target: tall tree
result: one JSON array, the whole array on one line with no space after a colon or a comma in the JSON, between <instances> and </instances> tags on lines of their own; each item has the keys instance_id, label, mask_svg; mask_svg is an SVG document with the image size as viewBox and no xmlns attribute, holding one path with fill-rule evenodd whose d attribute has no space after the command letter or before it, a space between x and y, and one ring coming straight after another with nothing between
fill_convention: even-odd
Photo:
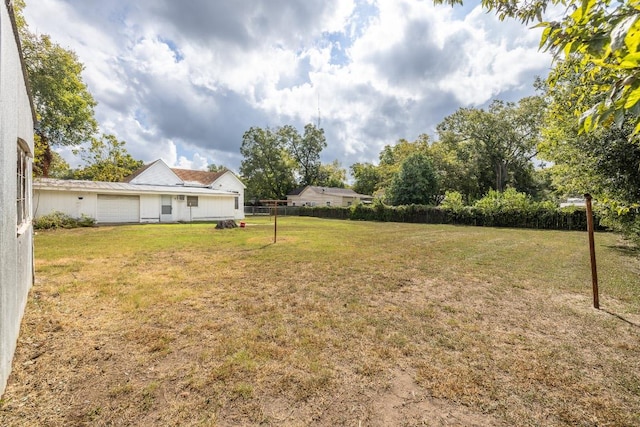
<instances>
[{"instance_id":1,"label":"tall tree","mask_svg":"<svg viewBox=\"0 0 640 427\"><path fill-rule=\"evenodd\" d=\"M435 204L437 200L438 184L438 180L430 158L426 154L420 153L415 153L408 156L402 163L400 169L393 179L387 193L387 199L393 205L424 204Z\"/></svg>"},{"instance_id":2,"label":"tall tree","mask_svg":"<svg viewBox=\"0 0 640 427\"><path fill-rule=\"evenodd\" d=\"M422 133L414 143L401 138L395 145L386 145L381 151L379 157L379 170L381 181L378 187L379 189L388 187L395 176L398 172L404 160L414 153L428 153L430 140L428 135Z\"/></svg>"},{"instance_id":3,"label":"tall tree","mask_svg":"<svg viewBox=\"0 0 640 427\"><path fill-rule=\"evenodd\" d=\"M600 126L607 127L613 123L621 125L625 118L632 124L636 135L640 128L640 9L637 0L621 0L614 3L610 0L539 0L535 1L499 0L482 0L483 7L496 12L500 19L512 17L527 23L538 21L538 26L544 28L541 39L541 47L552 51L557 58L577 56L577 66L581 71L578 79L582 86L589 87L593 93L604 95L590 98L590 102L583 104L581 110L581 130L591 130ZM543 14L549 5L562 5L565 14L555 21L543 22ZM462 4L463 0L434 0L434 3ZM605 84L596 77L604 72L612 77Z\"/></svg>"},{"instance_id":4,"label":"tall tree","mask_svg":"<svg viewBox=\"0 0 640 427\"><path fill-rule=\"evenodd\" d=\"M124 141L118 141L115 135L104 135L100 138L92 138L90 146L76 150L86 165L74 172L74 178L87 180L113 182L118 182L123 180L127 176L144 165L144 161L135 160L126 150Z\"/></svg>"},{"instance_id":5,"label":"tall tree","mask_svg":"<svg viewBox=\"0 0 640 427\"><path fill-rule=\"evenodd\" d=\"M283 140L285 145L291 156L296 162L296 171L299 176L299 183L301 186L312 185L317 185L321 166L320 157L320 153L327 145L323 128L318 128L312 124L305 125L303 136L292 126L286 125L278 129L277 133Z\"/></svg>"},{"instance_id":6,"label":"tall tree","mask_svg":"<svg viewBox=\"0 0 640 427\"><path fill-rule=\"evenodd\" d=\"M268 128L251 127L248 131L244 133L240 151L244 158L241 163L240 172L244 178L247 186L247 199L257 198L262 199L285 199L287 194L297 186L294 176L295 161L291 157L286 146L286 140L279 135L278 131L274 131Z\"/></svg>"},{"instance_id":7,"label":"tall tree","mask_svg":"<svg viewBox=\"0 0 640 427\"><path fill-rule=\"evenodd\" d=\"M475 144L469 141L460 141L445 134L442 139L432 144L429 152L435 169L439 177L439 194L444 194L448 191L458 192L466 197L467 204L481 197L491 188L494 181L491 165L486 158L476 149Z\"/></svg>"},{"instance_id":8,"label":"tall tree","mask_svg":"<svg viewBox=\"0 0 640 427\"><path fill-rule=\"evenodd\" d=\"M96 104L82 78L83 65L79 61L75 53L51 41L49 35L38 35L30 32L22 14L24 1L20 0L15 3L17 20L27 74L31 89L38 121L35 132L36 154L42 156L35 158L35 171L44 176L48 176L51 163L53 159L52 146L76 146L90 139L97 129L97 124L94 117L94 108Z\"/></svg>"},{"instance_id":9,"label":"tall tree","mask_svg":"<svg viewBox=\"0 0 640 427\"><path fill-rule=\"evenodd\" d=\"M493 170L494 176L493 188L498 191L503 191L508 184L519 189L528 183L522 182L529 180L533 171L532 159L536 154L540 134L539 127L544 111L544 103L541 97L531 97L520 100L518 104L493 101L488 109L462 108L444 119L437 127L440 138L456 144L467 145L476 152L476 162L488 162Z\"/></svg>"}]
</instances>

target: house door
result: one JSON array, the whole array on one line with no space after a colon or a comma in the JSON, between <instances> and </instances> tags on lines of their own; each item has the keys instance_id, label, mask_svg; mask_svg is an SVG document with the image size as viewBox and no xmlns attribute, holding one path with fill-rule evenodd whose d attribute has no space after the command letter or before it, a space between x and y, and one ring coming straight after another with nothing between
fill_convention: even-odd
<instances>
[{"instance_id":1,"label":"house door","mask_svg":"<svg viewBox=\"0 0 640 427\"><path fill-rule=\"evenodd\" d=\"M168 195L161 195L161 213L160 222L173 222L172 207L172 196Z\"/></svg>"}]
</instances>

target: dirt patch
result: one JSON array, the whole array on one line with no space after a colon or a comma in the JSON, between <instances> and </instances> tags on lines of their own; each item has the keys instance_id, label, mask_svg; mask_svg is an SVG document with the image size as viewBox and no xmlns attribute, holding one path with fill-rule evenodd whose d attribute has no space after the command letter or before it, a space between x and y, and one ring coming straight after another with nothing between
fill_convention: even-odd
<instances>
[{"instance_id":1,"label":"dirt patch","mask_svg":"<svg viewBox=\"0 0 640 427\"><path fill-rule=\"evenodd\" d=\"M461 405L455 405L448 401L431 397L414 381L415 373L397 368L388 373L391 377L389 389L375 398L372 405L373 413L371 417L371 426L451 426L479 427L488 426L505 426L508 425L488 415L476 412Z\"/></svg>"}]
</instances>

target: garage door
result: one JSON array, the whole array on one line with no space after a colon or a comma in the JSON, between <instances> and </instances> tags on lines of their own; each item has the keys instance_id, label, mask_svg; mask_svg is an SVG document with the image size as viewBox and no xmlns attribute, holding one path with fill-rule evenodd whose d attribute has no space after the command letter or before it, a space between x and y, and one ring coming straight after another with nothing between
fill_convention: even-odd
<instances>
[{"instance_id":1,"label":"garage door","mask_svg":"<svg viewBox=\"0 0 640 427\"><path fill-rule=\"evenodd\" d=\"M140 221L139 210L140 203L139 200L139 196L103 195L98 195L97 206L97 223L121 223L134 222L136 223Z\"/></svg>"}]
</instances>

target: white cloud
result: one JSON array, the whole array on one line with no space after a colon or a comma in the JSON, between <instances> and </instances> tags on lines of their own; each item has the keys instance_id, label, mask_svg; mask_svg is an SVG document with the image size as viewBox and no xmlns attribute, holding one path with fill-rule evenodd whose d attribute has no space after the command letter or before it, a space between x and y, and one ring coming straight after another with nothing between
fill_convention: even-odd
<instances>
[{"instance_id":1,"label":"white cloud","mask_svg":"<svg viewBox=\"0 0 640 427\"><path fill-rule=\"evenodd\" d=\"M539 34L515 22L501 22L477 7L472 10L435 6L429 1L405 0L287 0L232 2L194 0L186 3L169 0L111 1L29 0L25 15L31 29L50 34L55 41L74 50L85 65L84 77L99 104L96 113L103 131L117 134L134 157L149 161L162 158L169 164L203 168L208 163L223 163L237 171L240 161L239 149L243 133L252 126L275 126L291 124L301 127L318 119L318 110L330 144L322 157L327 161L339 158L345 167L357 161L376 160L381 147L402 138L413 139L421 133L432 132L438 122L461 106L486 104L492 97L530 93L534 74L544 74L550 63L548 55L536 51Z\"/></svg>"}]
</instances>

